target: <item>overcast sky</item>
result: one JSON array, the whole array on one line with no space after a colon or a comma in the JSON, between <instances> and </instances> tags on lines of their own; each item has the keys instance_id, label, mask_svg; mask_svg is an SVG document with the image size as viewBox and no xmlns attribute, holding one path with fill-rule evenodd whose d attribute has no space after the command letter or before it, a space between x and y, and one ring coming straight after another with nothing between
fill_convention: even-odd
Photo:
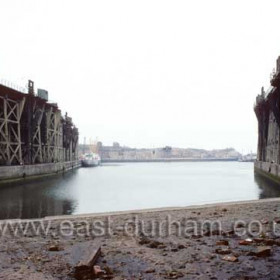
<instances>
[{"instance_id":1,"label":"overcast sky","mask_svg":"<svg viewBox=\"0 0 280 280\"><path fill-rule=\"evenodd\" d=\"M36 87L48 89L50 100L57 102L62 111L71 115L80 132L80 143L85 137L97 138L105 144L117 141L124 145L135 147L159 147L167 145L179 147L191 147L211 149L233 147L242 152L256 151L257 141L257 122L253 110L256 95L260 92L261 86L269 87L269 76L280 52L279 16L280 1L235 1L196 0L190 1L142 1L82 1L0 0L0 77L24 85L28 79L34 80Z\"/></svg>"}]
</instances>

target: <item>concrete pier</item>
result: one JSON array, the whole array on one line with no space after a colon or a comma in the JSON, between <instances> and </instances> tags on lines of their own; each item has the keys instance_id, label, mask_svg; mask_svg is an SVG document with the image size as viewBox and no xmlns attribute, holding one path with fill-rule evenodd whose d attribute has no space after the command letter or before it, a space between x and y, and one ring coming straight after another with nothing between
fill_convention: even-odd
<instances>
[{"instance_id":1,"label":"concrete pier","mask_svg":"<svg viewBox=\"0 0 280 280\"><path fill-rule=\"evenodd\" d=\"M61 162L53 163L47 163L31 165L27 165L7 166L0 166L0 182L4 182L8 180L21 179L38 176L49 175L64 172L80 167L80 161L76 160L74 161Z\"/></svg>"}]
</instances>

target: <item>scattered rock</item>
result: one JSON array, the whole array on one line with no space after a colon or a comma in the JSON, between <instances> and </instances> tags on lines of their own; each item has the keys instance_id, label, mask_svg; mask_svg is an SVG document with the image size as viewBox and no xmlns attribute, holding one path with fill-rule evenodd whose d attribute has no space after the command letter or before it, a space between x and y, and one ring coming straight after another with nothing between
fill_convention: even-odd
<instances>
[{"instance_id":1,"label":"scattered rock","mask_svg":"<svg viewBox=\"0 0 280 280\"><path fill-rule=\"evenodd\" d=\"M264 239L262 238L255 238L253 239L255 243L263 243Z\"/></svg>"},{"instance_id":2,"label":"scattered rock","mask_svg":"<svg viewBox=\"0 0 280 280\"><path fill-rule=\"evenodd\" d=\"M152 241L148 246L148 247L156 249L160 246L164 244L163 243L158 241Z\"/></svg>"},{"instance_id":3,"label":"scattered rock","mask_svg":"<svg viewBox=\"0 0 280 280\"><path fill-rule=\"evenodd\" d=\"M267 237L265 233L263 232L258 236L261 238L266 238Z\"/></svg>"},{"instance_id":4,"label":"scattered rock","mask_svg":"<svg viewBox=\"0 0 280 280\"><path fill-rule=\"evenodd\" d=\"M171 252L178 252L178 248L171 248Z\"/></svg>"},{"instance_id":5,"label":"scattered rock","mask_svg":"<svg viewBox=\"0 0 280 280\"><path fill-rule=\"evenodd\" d=\"M271 255L271 247L267 246L261 246L257 248L256 252L256 256L261 257L266 257Z\"/></svg>"},{"instance_id":6,"label":"scattered rock","mask_svg":"<svg viewBox=\"0 0 280 280\"><path fill-rule=\"evenodd\" d=\"M147 273L154 273L155 271L155 269L151 268L149 269L148 269L144 272Z\"/></svg>"},{"instance_id":7,"label":"scattered rock","mask_svg":"<svg viewBox=\"0 0 280 280\"><path fill-rule=\"evenodd\" d=\"M234 235L235 233L235 231L233 230L230 230L223 232L223 235L226 236Z\"/></svg>"},{"instance_id":8,"label":"scattered rock","mask_svg":"<svg viewBox=\"0 0 280 280\"><path fill-rule=\"evenodd\" d=\"M243 265L243 269L245 272L248 271L255 271L255 268L252 264L248 263L244 263Z\"/></svg>"},{"instance_id":9,"label":"scattered rock","mask_svg":"<svg viewBox=\"0 0 280 280\"><path fill-rule=\"evenodd\" d=\"M229 244L230 243L226 240L220 240L216 242L216 245L219 246L228 246Z\"/></svg>"},{"instance_id":10,"label":"scattered rock","mask_svg":"<svg viewBox=\"0 0 280 280\"><path fill-rule=\"evenodd\" d=\"M142 245L146 245L150 243L151 241L149 239L145 238L141 238L139 241L139 244Z\"/></svg>"},{"instance_id":11,"label":"scattered rock","mask_svg":"<svg viewBox=\"0 0 280 280\"><path fill-rule=\"evenodd\" d=\"M268 246L277 245L277 241L276 241L272 239L265 239L263 242L264 244Z\"/></svg>"},{"instance_id":12,"label":"scattered rock","mask_svg":"<svg viewBox=\"0 0 280 280\"><path fill-rule=\"evenodd\" d=\"M105 271L107 275L113 275L113 270L108 266L104 266L104 271Z\"/></svg>"},{"instance_id":13,"label":"scattered rock","mask_svg":"<svg viewBox=\"0 0 280 280\"><path fill-rule=\"evenodd\" d=\"M253 244L254 241L252 239L248 238L249 239L241 240L239 241L239 245L244 245L244 246Z\"/></svg>"},{"instance_id":14,"label":"scattered rock","mask_svg":"<svg viewBox=\"0 0 280 280\"><path fill-rule=\"evenodd\" d=\"M238 223L236 226L236 228L244 228L246 226L242 223Z\"/></svg>"},{"instance_id":15,"label":"scattered rock","mask_svg":"<svg viewBox=\"0 0 280 280\"><path fill-rule=\"evenodd\" d=\"M212 230L213 231L208 230L204 231L203 235L206 236L220 235L224 235L225 234L222 230L216 229Z\"/></svg>"},{"instance_id":16,"label":"scattered rock","mask_svg":"<svg viewBox=\"0 0 280 280\"><path fill-rule=\"evenodd\" d=\"M218 229L214 230L210 233L213 235L223 235L224 234L223 231L222 231Z\"/></svg>"},{"instance_id":17,"label":"scattered rock","mask_svg":"<svg viewBox=\"0 0 280 280\"><path fill-rule=\"evenodd\" d=\"M234 256L230 255L227 255L222 258L222 259L229 262L237 262L238 260L238 258Z\"/></svg>"},{"instance_id":18,"label":"scattered rock","mask_svg":"<svg viewBox=\"0 0 280 280\"><path fill-rule=\"evenodd\" d=\"M202 237L201 235L198 234L198 235L194 234L191 237L194 239L198 239ZM209 235L206 235L206 236L209 236ZM204 234L205 235L205 234Z\"/></svg>"},{"instance_id":19,"label":"scattered rock","mask_svg":"<svg viewBox=\"0 0 280 280\"><path fill-rule=\"evenodd\" d=\"M268 224L270 222L266 219L262 219L261 222L263 224Z\"/></svg>"},{"instance_id":20,"label":"scattered rock","mask_svg":"<svg viewBox=\"0 0 280 280\"><path fill-rule=\"evenodd\" d=\"M214 251L218 254L226 255L231 253L231 250L228 248L219 248Z\"/></svg>"},{"instance_id":21,"label":"scattered rock","mask_svg":"<svg viewBox=\"0 0 280 280\"><path fill-rule=\"evenodd\" d=\"M182 272L176 271L170 271L172 272L168 272L165 278L170 279L176 279L180 278L184 276Z\"/></svg>"},{"instance_id":22,"label":"scattered rock","mask_svg":"<svg viewBox=\"0 0 280 280\"><path fill-rule=\"evenodd\" d=\"M248 251L248 255L252 256L263 257L267 257L271 255L271 247L267 246L259 246L255 248L249 252Z\"/></svg>"},{"instance_id":23,"label":"scattered rock","mask_svg":"<svg viewBox=\"0 0 280 280\"><path fill-rule=\"evenodd\" d=\"M105 272L106 271L102 270L100 266L96 265L93 267L93 272L94 276L98 277L104 274Z\"/></svg>"},{"instance_id":24,"label":"scattered rock","mask_svg":"<svg viewBox=\"0 0 280 280\"><path fill-rule=\"evenodd\" d=\"M60 251L60 249L58 245L52 245L49 247L49 251Z\"/></svg>"}]
</instances>

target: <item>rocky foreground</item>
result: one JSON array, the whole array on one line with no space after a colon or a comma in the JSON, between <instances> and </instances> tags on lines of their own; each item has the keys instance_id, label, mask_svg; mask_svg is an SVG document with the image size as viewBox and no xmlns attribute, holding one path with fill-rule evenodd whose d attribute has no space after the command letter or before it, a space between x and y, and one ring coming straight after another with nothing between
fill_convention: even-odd
<instances>
[{"instance_id":1,"label":"rocky foreground","mask_svg":"<svg viewBox=\"0 0 280 280\"><path fill-rule=\"evenodd\" d=\"M280 198L253 202L221 204L212 206L199 207L105 215L93 215L52 218L36 221L24 221L2 222L0 229L0 279L99 279L280 279ZM49 228L40 228L43 224Z\"/></svg>"}]
</instances>

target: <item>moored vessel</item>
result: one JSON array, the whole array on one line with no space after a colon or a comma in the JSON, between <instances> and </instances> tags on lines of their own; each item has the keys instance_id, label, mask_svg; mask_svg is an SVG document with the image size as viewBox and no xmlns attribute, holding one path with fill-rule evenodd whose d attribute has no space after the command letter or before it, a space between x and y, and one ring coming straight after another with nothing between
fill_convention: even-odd
<instances>
[{"instance_id":1,"label":"moored vessel","mask_svg":"<svg viewBox=\"0 0 280 280\"><path fill-rule=\"evenodd\" d=\"M95 167L99 165L100 165L101 161L101 159L99 155L95 153L89 153L82 156L82 158L81 163L83 167Z\"/></svg>"}]
</instances>

